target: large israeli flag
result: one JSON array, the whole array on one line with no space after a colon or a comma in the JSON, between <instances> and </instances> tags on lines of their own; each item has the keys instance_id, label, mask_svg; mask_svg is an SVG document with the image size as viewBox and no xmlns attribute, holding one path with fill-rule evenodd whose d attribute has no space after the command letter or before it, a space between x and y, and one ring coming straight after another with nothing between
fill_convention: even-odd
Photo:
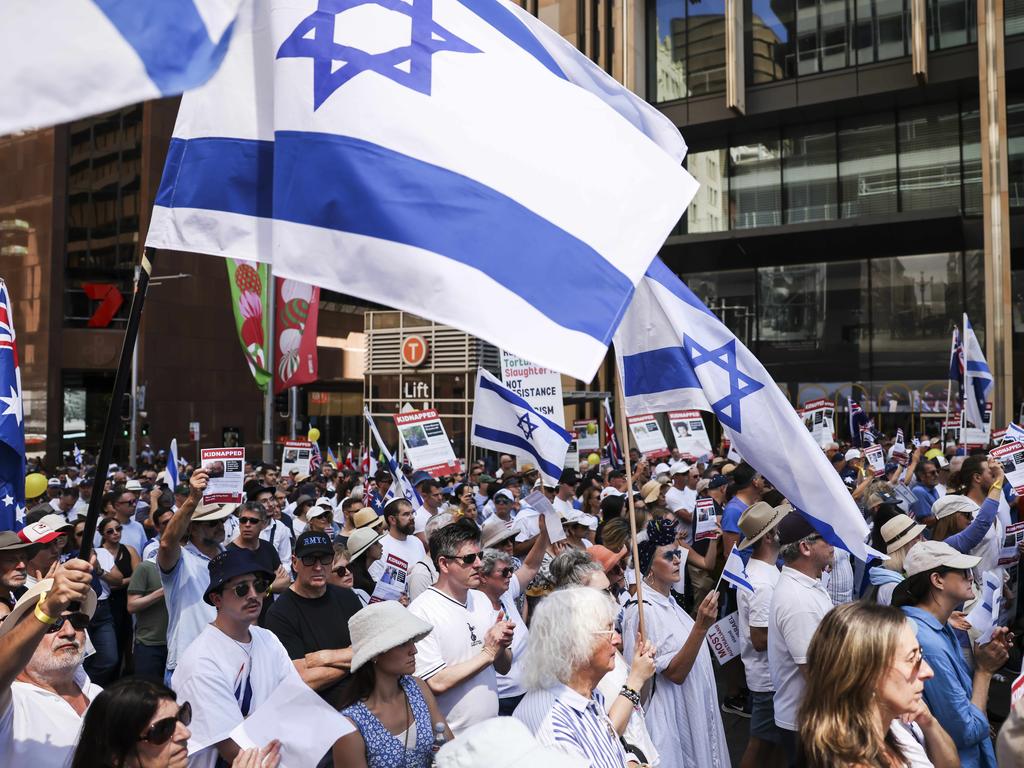
<instances>
[{"instance_id":1,"label":"large israeli flag","mask_svg":"<svg viewBox=\"0 0 1024 768\"><path fill-rule=\"evenodd\" d=\"M0 135L65 122L141 101L174 95L203 84L217 69L225 55L238 8L242 0L5 0L0 6L0 102Z\"/></svg>"},{"instance_id":2,"label":"large israeli flag","mask_svg":"<svg viewBox=\"0 0 1024 768\"><path fill-rule=\"evenodd\" d=\"M696 182L679 165L686 149L677 129L656 110L619 85L538 20L505 0L266 0L242 11L225 63L208 84L183 98L146 245L271 263L276 274L412 312L457 327L544 366L590 381L601 361L633 289L696 190Z\"/></svg>"},{"instance_id":3,"label":"large israeli flag","mask_svg":"<svg viewBox=\"0 0 1024 768\"><path fill-rule=\"evenodd\" d=\"M983 428L988 396L993 384L993 378L976 334L968 319L968 315L964 312L963 323L964 330L963 339L963 352L965 361L963 399L967 419L974 427Z\"/></svg>"},{"instance_id":4,"label":"large israeli flag","mask_svg":"<svg viewBox=\"0 0 1024 768\"><path fill-rule=\"evenodd\" d=\"M564 467L564 461L572 436L559 425L536 411L527 401L502 384L497 378L482 368L478 370L471 434L471 444L483 448L530 458L535 461L539 471L548 485L556 485Z\"/></svg>"},{"instance_id":5,"label":"large israeli flag","mask_svg":"<svg viewBox=\"0 0 1024 768\"><path fill-rule=\"evenodd\" d=\"M660 260L653 261L614 339L629 414L693 408L713 411L743 458L768 478L826 539L864 560L871 552L865 543L869 528L850 494L788 400L758 360Z\"/></svg>"}]
</instances>

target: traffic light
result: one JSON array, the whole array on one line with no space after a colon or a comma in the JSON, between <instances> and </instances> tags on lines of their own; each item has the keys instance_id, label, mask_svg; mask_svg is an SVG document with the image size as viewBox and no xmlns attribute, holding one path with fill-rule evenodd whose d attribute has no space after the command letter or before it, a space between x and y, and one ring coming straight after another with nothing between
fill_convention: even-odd
<instances>
[{"instance_id":1,"label":"traffic light","mask_svg":"<svg viewBox=\"0 0 1024 768\"><path fill-rule=\"evenodd\" d=\"M143 437L147 437L149 434L149 422L142 422L141 427L141 433Z\"/></svg>"},{"instance_id":2,"label":"traffic light","mask_svg":"<svg viewBox=\"0 0 1024 768\"><path fill-rule=\"evenodd\" d=\"M120 407L120 417L122 421L130 421L132 416L132 399L130 394L124 393L121 400Z\"/></svg>"},{"instance_id":3,"label":"traffic light","mask_svg":"<svg viewBox=\"0 0 1024 768\"><path fill-rule=\"evenodd\" d=\"M128 439L130 436L130 427L128 423L122 424L122 434L123 438Z\"/></svg>"}]
</instances>

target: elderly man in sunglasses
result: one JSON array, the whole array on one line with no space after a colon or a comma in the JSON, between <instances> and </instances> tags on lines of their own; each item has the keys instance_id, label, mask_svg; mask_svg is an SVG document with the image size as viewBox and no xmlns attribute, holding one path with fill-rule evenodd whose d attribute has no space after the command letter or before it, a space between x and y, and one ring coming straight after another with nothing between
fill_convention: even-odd
<instances>
[{"instance_id":1,"label":"elderly man in sunglasses","mask_svg":"<svg viewBox=\"0 0 1024 768\"><path fill-rule=\"evenodd\" d=\"M232 548L214 557L209 564L209 584L202 599L216 611L216 616L182 655L172 678L172 687L178 695L178 702L190 704L192 712L188 753L190 768L214 768L219 757L229 766L239 752L239 747L230 737L232 730L266 701L278 686L297 673L285 649L274 634L255 625L274 577L249 549Z\"/></svg>"},{"instance_id":2,"label":"elderly man in sunglasses","mask_svg":"<svg viewBox=\"0 0 1024 768\"><path fill-rule=\"evenodd\" d=\"M265 626L276 635L284 646L303 680L328 701L348 673L352 657L348 620L362 608L362 603L352 590L329 584L328 579L334 559L334 549L330 538L324 533L307 530L297 538L291 564L296 577L290 588L280 595L267 614Z\"/></svg>"},{"instance_id":3,"label":"elderly man in sunglasses","mask_svg":"<svg viewBox=\"0 0 1024 768\"><path fill-rule=\"evenodd\" d=\"M66 765L77 739L84 713L101 689L90 681L81 666L86 644L85 629L96 607L96 595L92 588L92 567L82 560L74 559L58 567L53 577L39 581L20 598L12 611L0 624L0 760L8 768L29 768Z\"/></svg>"}]
</instances>

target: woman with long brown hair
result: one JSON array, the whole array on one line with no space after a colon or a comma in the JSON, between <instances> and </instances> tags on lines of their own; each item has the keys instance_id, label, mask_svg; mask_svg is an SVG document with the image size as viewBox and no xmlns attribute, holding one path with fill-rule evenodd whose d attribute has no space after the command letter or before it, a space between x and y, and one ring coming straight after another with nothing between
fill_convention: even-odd
<instances>
[{"instance_id":1,"label":"woman with long brown hair","mask_svg":"<svg viewBox=\"0 0 1024 768\"><path fill-rule=\"evenodd\" d=\"M912 623L899 609L861 601L839 606L828 613L817 628L808 649L806 686L799 716L800 763L808 768L954 768L961 765L955 744L931 714L923 698L924 682L934 674L922 655Z\"/></svg>"}]
</instances>

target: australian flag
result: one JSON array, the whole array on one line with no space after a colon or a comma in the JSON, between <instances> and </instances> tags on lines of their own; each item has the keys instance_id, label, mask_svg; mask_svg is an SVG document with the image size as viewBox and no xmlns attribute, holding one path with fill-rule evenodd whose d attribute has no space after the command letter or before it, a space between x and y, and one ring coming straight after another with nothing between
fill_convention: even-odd
<instances>
[{"instance_id":1,"label":"australian flag","mask_svg":"<svg viewBox=\"0 0 1024 768\"><path fill-rule=\"evenodd\" d=\"M617 468L623 464L623 460L617 437L615 432L614 423L608 399L603 400L603 406L605 422L605 453L612 467Z\"/></svg>"},{"instance_id":2,"label":"australian flag","mask_svg":"<svg viewBox=\"0 0 1024 768\"><path fill-rule=\"evenodd\" d=\"M875 439L873 419L869 418L859 403L851 398L848 398L850 431L852 443L860 448L874 443Z\"/></svg>"},{"instance_id":3,"label":"australian flag","mask_svg":"<svg viewBox=\"0 0 1024 768\"><path fill-rule=\"evenodd\" d=\"M965 363L964 356L964 349L960 338L959 329L954 327L952 334L950 361L948 377L950 381L956 381L959 385L961 393L963 392Z\"/></svg>"},{"instance_id":4,"label":"australian flag","mask_svg":"<svg viewBox=\"0 0 1024 768\"><path fill-rule=\"evenodd\" d=\"M25 510L25 439L20 372L10 296L5 282L0 278L0 530L17 530L22 528Z\"/></svg>"}]
</instances>

